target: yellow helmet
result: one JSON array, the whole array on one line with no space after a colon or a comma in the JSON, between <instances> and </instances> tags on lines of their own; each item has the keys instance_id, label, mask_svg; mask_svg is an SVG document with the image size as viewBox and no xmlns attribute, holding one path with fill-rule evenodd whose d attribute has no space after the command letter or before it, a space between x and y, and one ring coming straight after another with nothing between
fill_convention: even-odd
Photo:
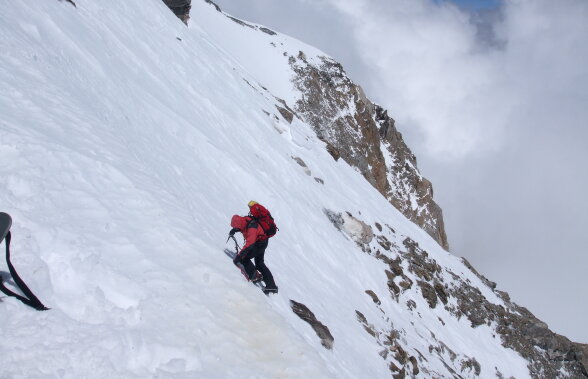
<instances>
[{"instance_id":1,"label":"yellow helmet","mask_svg":"<svg viewBox=\"0 0 588 379\"><path fill-rule=\"evenodd\" d=\"M251 200L250 202L249 200L248 207L251 207L257 204L259 204L255 201Z\"/></svg>"}]
</instances>

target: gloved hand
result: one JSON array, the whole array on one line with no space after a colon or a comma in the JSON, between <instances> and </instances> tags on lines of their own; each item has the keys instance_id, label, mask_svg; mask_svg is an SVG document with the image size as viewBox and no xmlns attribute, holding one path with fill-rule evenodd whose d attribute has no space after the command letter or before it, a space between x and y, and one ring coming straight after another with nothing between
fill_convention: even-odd
<instances>
[{"instance_id":1,"label":"gloved hand","mask_svg":"<svg viewBox=\"0 0 588 379\"><path fill-rule=\"evenodd\" d=\"M239 229L238 228L234 228L229 232L229 236L232 236L230 237L234 236L235 233L239 231Z\"/></svg>"}]
</instances>

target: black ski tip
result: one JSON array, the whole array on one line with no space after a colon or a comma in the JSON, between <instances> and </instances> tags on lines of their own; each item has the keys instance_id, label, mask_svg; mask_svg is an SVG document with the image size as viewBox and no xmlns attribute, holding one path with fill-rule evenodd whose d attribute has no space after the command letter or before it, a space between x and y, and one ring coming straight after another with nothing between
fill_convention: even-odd
<instances>
[{"instance_id":1,"label":"black ski tip","mask_svg":"<svg viewBox=\"0 0 588 379\"><path fill-rule=\"evenodd\" d=\"M10 216L6 213L2 212L0 212L0 243L2 242L8 233L10 229L12 224L12 220Z\"/></svg>"}]
</instances>

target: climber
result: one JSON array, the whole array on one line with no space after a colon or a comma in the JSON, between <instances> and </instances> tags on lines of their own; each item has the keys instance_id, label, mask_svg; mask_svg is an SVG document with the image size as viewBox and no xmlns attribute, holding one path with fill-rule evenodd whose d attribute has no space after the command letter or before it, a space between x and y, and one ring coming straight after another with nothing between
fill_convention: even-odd
<instances>
[{"instance_id":1,"label":"climber","mask_svg":"<svg viewBox=\"0 0 588 379\"><path fill-rule=\"evenodd\" d=\"M279 292L272 274L264 262L264 257L265 251L268 245L268 239L276 234L277 228L270 213L262 206L253 200L248 203L250 210L249 215L244 217L238 215L234 215L231 220L231 230L228 235L232 236L237 232L241 232L245 240L244 246L232 262L236 265L242 264L242 270L247 279L255 283L262 280L265 284L264 292L267 294ZM251 263L251 259L254 259L255 264Z\"/></svg>"}]
</instances>

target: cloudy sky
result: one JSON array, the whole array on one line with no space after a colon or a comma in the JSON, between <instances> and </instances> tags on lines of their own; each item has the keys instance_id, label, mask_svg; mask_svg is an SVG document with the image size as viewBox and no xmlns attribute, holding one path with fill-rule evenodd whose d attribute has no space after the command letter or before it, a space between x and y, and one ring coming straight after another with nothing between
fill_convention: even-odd
<instances>
[{"instance_id":1,"label":"cloudy sky","mask_svg":"<svg viewBox=\"0 0 588 379\"><path fill-rule=\"evenodd\" d=\"M556 331L575 341L588 343L588 274L588 31L588 2L584 0L370 0L216 0L223 10L240 18L265 25L316 46L342 63L353 80L362 85L371 99L387 108L416 155L421 171L434 183L435 197L443 208L452 253L469 259L476 268Z\"/></svg>"}]
</instances>

